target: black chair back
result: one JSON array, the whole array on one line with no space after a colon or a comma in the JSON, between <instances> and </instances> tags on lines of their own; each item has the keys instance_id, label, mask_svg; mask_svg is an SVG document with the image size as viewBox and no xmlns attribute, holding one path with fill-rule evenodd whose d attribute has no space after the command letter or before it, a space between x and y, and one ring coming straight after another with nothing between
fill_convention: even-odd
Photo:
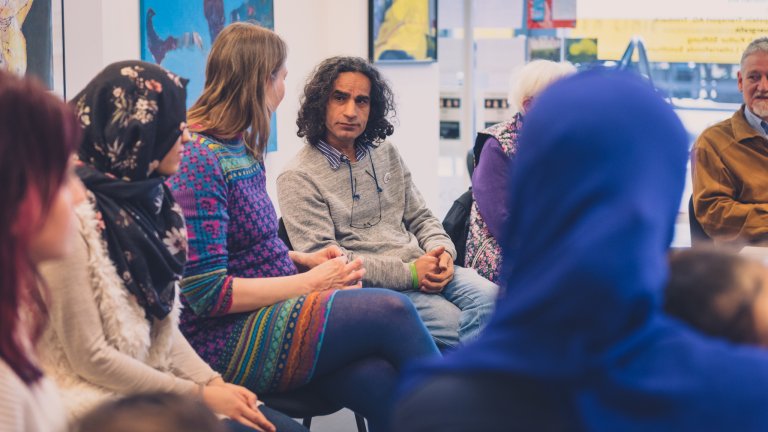
<instances>
[{"instance_id":1,"label":"black chair back","mask_svg":"<svg viewBox=\"0 0 768 432\"><path fill-rule=\"evenodd\" d=\"M285 225L283 221L282 217L279 218L278 237L285 243L289 250L293 251L294 250L289 239Z\"/></svg>"}]
</instances>

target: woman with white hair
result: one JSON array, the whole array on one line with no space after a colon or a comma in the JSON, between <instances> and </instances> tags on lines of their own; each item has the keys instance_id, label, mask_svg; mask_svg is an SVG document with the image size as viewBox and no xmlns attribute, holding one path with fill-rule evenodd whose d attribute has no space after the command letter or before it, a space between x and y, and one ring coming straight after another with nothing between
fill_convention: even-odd
<instances>
[{"instance_id":1,"label":"woman with white hair","mask_svg":"<svg viewBox=\"0 0 768 432\"><path fill-rule=\"evenodd\" d=\"M534 60L521 68L513 85L509 98L510 104L516 108L517 112L510 120L496 124L478 133L474 146L474 155L475 167L472 177L472 187L474 200L471 211L469 230L466 247L465 266L476 270L480 275L497 284L502 253L497 240L501 235L502 228L508 219L507 200L507 193L503 190L508 183L509 172L509 163L516 153L519 132L525 115L535 97L553 82L576 71L575 67L568 62L561 63L544 60Z\"/></svg>"}]
</instances>

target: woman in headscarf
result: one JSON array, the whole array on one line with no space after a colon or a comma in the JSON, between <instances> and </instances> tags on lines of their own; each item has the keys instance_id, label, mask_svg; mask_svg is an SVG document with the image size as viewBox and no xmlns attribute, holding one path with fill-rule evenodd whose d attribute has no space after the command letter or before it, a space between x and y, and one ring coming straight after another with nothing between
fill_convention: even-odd
<instances>
[{"instance_id":1,"label":"woman in headscarf","mask_svg":"<svg viewBox=\"0 0 768 432\"><path fill-rule=\"evenodd\" d=\"M0 429L7 432L63 432L66 428L66 419L61 400L52 381L43 373L35 347L49 320L44 300L48 293L38 276L38 266L43 261L61 258L71 250L76 234L74 207L84 199L82 186L74 173L72 157L79 143L80 131L74 115L64 102L48 92L41 84L29 78L22 79L0 68L0 186L0 273L0 390Z\"/></svg>"},{"instance_id":2,"label":"woman in headscarf","mask_svg":"<svg viewBox=\"0 0 768 432\"><path fill-rule=\"evenodd\" d=\"M668 273L667 257L684 184L687 149L686 132L671 107L642 79L626 73L598 70L576 75L554 84L537 99L526 118L510 184L510 222L502 243L506 260L500 277L507 290L483 335L473 344L412 371L405 385L394 427L399 431L439 430L444 431L559 430L621 431L768 430L768 352L761 348L735 345L702 335L662 312L663 289Z\"/></svg>"},{"instance_id":3,"label":"woman in headscarf","mask_svg":"<svg viewBox=\"0 0 768 432\"><path fill-rule=\"evenodd\" d=\"M84 132L76 171L88 190L88 200L77 208L80 227L75 252L67 258L45 266L42 273L54 292L48 304L52 323L41 346L46 369L60 386L70 420L76 420L100 402L131 393L165 391L199 396L213 411L260 430L274 430L257 406L256 395L242 387L226 383L193 350L177 328L180 309L177 284L182 274L187 252L186 228L181 211L163 181L179 169L184 143L190 139L185 122L186 81L156 65L135 61L124 61L107 66L72 101ZM273 420L296 424L277 413L266 410Z\"/></svg>"}]
</instances>

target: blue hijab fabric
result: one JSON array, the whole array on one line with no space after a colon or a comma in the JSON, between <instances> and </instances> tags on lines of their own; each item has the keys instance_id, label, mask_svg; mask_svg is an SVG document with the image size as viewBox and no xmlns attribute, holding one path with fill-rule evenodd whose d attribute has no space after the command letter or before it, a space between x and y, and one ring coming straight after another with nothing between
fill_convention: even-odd
<instances>
[{"instance_id":1,"label":"blue hijab fabric","mask_svg":"<svg viewBox=\"0 0 768 432\"><path fill-rule=\"evenodd\" d=\"M510 182L510 221L502 240L505 264L500 279L506 290L489 325L479 339L443 359L413 368L406 382L410 389L418 380L437 373L501 373L539 379L568 393L581 423L573 429L607 431L768 430L768 351L756 347L736 346L702 336L661 312L662 291L667 277L667 256L684 185L688 154L686 132L673 110L645 81L629 73L601 70L587 71L557 82L537 98L525 120Z\"/></svg>"}]
</instances>

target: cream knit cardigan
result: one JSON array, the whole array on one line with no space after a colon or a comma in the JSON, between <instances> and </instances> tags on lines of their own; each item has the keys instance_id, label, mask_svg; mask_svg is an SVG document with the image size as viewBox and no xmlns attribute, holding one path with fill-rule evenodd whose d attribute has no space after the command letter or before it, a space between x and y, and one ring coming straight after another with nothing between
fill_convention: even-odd
<instances>
[{"instance_id":1,"label":"cream knit cardigan","mask_svg":"<svg viewBox=\"0 0 768 432\"><path fill-rule=\"evenodd\" d=\"M176 300L172 312L164 319L150 324L143 309L124 286L106 250L106 246L97 228L99 221L92 203L87 201L78 206L76 212L81 225L80 234L87 250L87 266L94 299L100 315L107 344L116 350L159 371L180 375L172 370L171 356L174 334L181 336L177 329L180 307L177 288ZM52 324L43 336L39 349L45 371L59 386L64 404L70 420L78 418L100 403L121 395L84 379L78 374L66 355L57 329ZM43 266L43 274L49 281L60 276ZM206 382L217 376L208 366L204 365ZM188 380L188 387L193 391L198 385ZM69 292L57 292L52 295L69 295Z\"/></svg>"}]
</instances>

